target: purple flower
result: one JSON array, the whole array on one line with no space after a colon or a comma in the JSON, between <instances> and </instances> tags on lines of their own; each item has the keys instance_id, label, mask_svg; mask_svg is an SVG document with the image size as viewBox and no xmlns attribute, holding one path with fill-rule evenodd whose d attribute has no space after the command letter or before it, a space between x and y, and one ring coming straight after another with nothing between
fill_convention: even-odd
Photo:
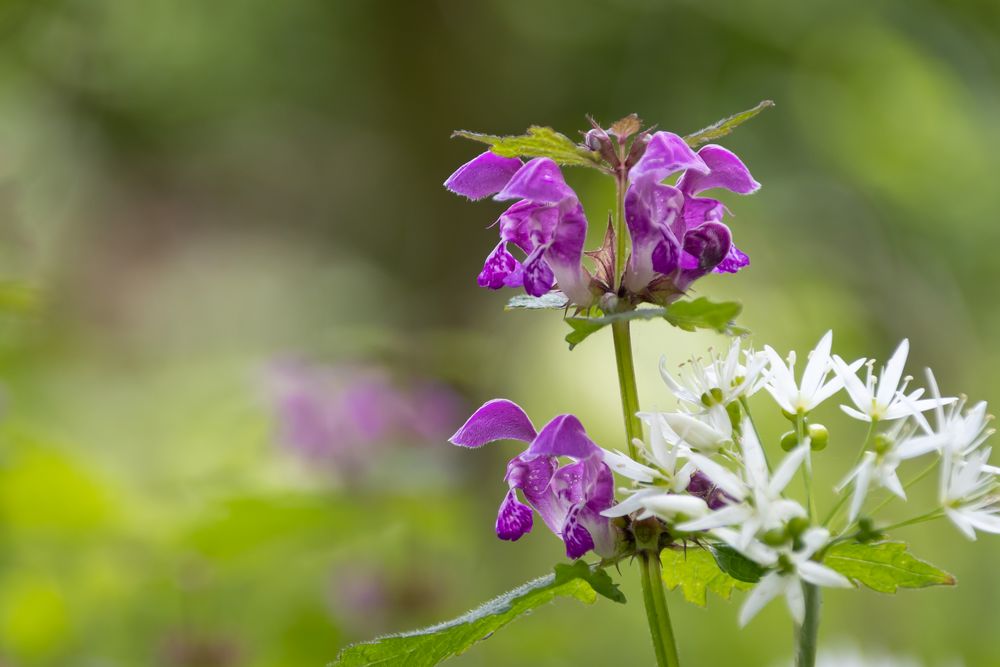
<instances>
[{"instance_id":1,"label":"purple flower","mask_svg":"<svg viewBox=\"0 0 1000 667\"><path fill-rule=\"evenodd\" d=\"M475 200L494 194L497 201L516 200L497 220L501 240L488 257L478 278L478 285L492 289L507 287L523 287L528 294L539 297L557 286L577 305L589 305L595 297L589 288L590 277L581 265L587 229L587 221L582 207L574 191L567 185L557 164L549 158L536 158L524 164L514 158L504 158L487 151L459 168L445 183L445 188ZM524 253L524 260L518 260L508 249L511 244Z\"/></svg>"},{"instance_id":2,"label":"purple flower","mask_svg":"<svg viewBox=\"0 0 1000 667\"><path fill-rule=\"evenodd\" d=\"M715 484L709 477L699 470L696 470L692 475L690 480L685 490L693 496L703 499L711 510L717 510L733 502L735 500L715 485Z\"/></svg>"},{"instance_id":3,"label":"purple flower","mask_svg":"<svg viewBox=\"0 0 1000 667\"><path fill-rule=\"evenodd\" d=\"M580 421L573 415L557 415L538 433L524 411L512 401L495 399L481 406L450 439L453 444L474 449L496 440L513 439L529 443L526 450L509 461L505 477L509 489L500 506L495 530L501 539L515 541L530 531L533 525L533 516L536 511L549 529L564 541L568 558L579 558L591 549L605 557L614 555L617 547L616 531L600 513L614 504L613 474L603 459L603 450L588 437ZM560 458L570 459L570 463L560 464Z\"/></svg>"},{"instance_id":4,"label":"purple flower","mask_svg":"<svg viewBox=\"0 0 1000 667\"><path fill-rule=\"evenodd\" d=\"M657 131L649 140L642 156L629 172L630 186L626 194L625 215L632 242L632 251L624 278L626 287L633 293L640 294L652 285L659 291L680 295L697 279L711 271L734 272L749 264L749 258L733 245L729 228L721 222L726 211L721 201L696 196L706 190L721 187L742 194L754 192L759 186L739 158L719 145L705 145L696 154L678 134ZM683 172L675 186L664 184L663 180L679 172Z\"/></svg>"}]
</instances>

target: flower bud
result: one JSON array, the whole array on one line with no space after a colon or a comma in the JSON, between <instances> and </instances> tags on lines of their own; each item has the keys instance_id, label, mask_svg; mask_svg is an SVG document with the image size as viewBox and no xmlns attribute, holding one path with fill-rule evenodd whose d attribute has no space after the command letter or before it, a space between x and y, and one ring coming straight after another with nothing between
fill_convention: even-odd
<instances>
[{"instance_id":1,"label":"flower bud","mask_svg":"<svg viewBox=\"0 0 1000 667\"><path fill-rule=\"evenodd\" d=\"M810 446L813 451L821 451L826 448L828 444L829 434L828 430L823 424L810 424L808 427L808 433L810 440Z\"/></svg>"},{"instance_id":2,"label":"flower bud","mask_svg":"<svg viewBox=\"0 0 1000 667\"><path fill-rule=\"evenodd\" d=\"M761 540L764 544L774 547L782 546L789 539L784 530L776 528L767 531L762 535Z\"/></svg>"},{"instance_id":3,"label":"flower bud","mask_svg":"<svg viewBox=\"0 0 1000 667\"><path fill-rule=\"evenodd\" d=\"M794 538L796 538L803 534L810 526L809 520L805 517L797 516L788 521L786 525L786 530L788 535Z\"/></svg>"},{"instance_id":4,"label":"flower bud","mask_svg":"<svg viewBox=\"0 0 1000 667\"><path fill-rule=\"evenodd\" d=\"M889 451L894 444L892 439L885 434L879 433L873 438L874 449L877 455L882 455Z\"/></svg>"},{"instance_id":5,"label":"flower bud","mask_svg":"<svg viewBox=\"0 0 1000 667\"><path fill-rule=\"evenodd\" d=\"M782 435L780 443L783 450L787 452L795 448L799 443L796 431L788 431Z\"/></svg>"}]
</instances>

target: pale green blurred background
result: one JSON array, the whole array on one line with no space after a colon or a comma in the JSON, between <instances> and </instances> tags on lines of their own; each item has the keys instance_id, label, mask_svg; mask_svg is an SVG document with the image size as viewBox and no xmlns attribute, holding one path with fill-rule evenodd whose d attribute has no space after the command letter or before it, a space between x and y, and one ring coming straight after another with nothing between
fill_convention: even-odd
<instances>
[{"instance_id":1,"label":"pale green blurred background","mask_svg":"<svg viewBox=\"0 0 1000 667\"><path fill-rule=\"evenodd\" d=\"M549 569L562 555L560 542L540 529L515 545L495 539L492 525L511 444L475 453L453 450L441 436L386 435L347 470L305 459L280 442L268 377L276 360L294 358L341 369L373 368L414 397L429 380L451 394L447 429L483 400L502 395L525 405L538 424L560 412L577 412L600 444L621 447L622 433L609 334L603 332L569 353L558 313L503 313L506 296L478 289L474 278L494 242L498 203L466 203L440 187L446 176L478 148L448 136L456 128L511 134L539 122L577 137L588 113L608 122L635 110L648 122L683 134L770 97L777 105L724 142L742 156L764 188L750 199L728 198L735 237L754 262L744 273L703 280L700 294L742 300L756 343L803 349L832 327L840 354L885 357L904 335L912 340L911 373L933 364L947 392L1000 400L1000 261L1000 5L995 0L757 1L533 0L402 2L343 0L1 0L0 15L0 269L6 313L0 318L0 664L6 666L322 666L344 643L447 618ZM946 524L906 532L920 554L957 574L959 587L886 596L865 591L829 593L821 642L903 653L929 664L1000 665L1000 537L968 543ZM652 664L634 569L622 568L629 606L562 601L512 625L454 662L470 666ZM791 638L787 613L776 604L741 632L736 625L737 603L712 599L704 611L670 596L687 665L771 665L788 658ZM641 401L645 407L673 407L655 369L661 353L676 361L725 340L636 324ZM829 407L832 446L819 457L829 487L846 468L863 431ZM611 186L591 173L571 172L597 235L611 202ZM405 421L419 416L386 402L384 414ZM29 308L18 284L39 289L39 305Z\"/></svg>"}]
</instances>

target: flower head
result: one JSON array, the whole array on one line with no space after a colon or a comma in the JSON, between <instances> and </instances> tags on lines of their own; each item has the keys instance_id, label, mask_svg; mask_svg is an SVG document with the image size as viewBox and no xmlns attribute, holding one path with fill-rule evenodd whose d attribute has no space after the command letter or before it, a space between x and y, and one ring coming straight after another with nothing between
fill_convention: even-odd
<instances>
[{"instance_id":1,"label":"flower head","mask_svg":"<svg viewBox=\"0 0 1000 667\"><path fill-rule=\"evenodd\" d=\"M474 449L496 440L513 439L529 443L526 450L509 461L505 477L508 488L497 515L496 532L501 539L515 541L533 528L533 508L551 531L564 540L568 558L579 558L592 548L604 557L614 555L616 548L616 535L609 521L600 514L614 503L613 474L604 460L604 451L590 440L578 418L569 414L556 416L538 433L524 411L511 401L496 398L480 407L450 439L453 444ZM570 463L560 464L562 458L569 459ZM528 503L521 502L518 491Z\"/></svg>"},{"instance_id":2,"label":"flower head","mask_svg":"<svg viewBox=\"0 0 1000 667\"><path fill-rule=\"evenodd\" d=\"M837 374L841 379L856 408L841 406L842 410L851 417L867 422L896 420L943 405L955 402L954 398L936 398L919 400L925 390L919 388L907 395L905 391L912 378L902 376L908 354L909 348L908 340L904 339L877 378L873 372L874 361L869 362L866 381L862 383L856 374L856 369L848 365L838 356L834 355L833 362Z\"/></svg>"},{"instance_id":3,"label":"flower head","mask_svg":"<svg viewBox=\"0 0 1000 667\"><path fill-rule=\"evenodd\" d=\"M801 380L797 382L795 378L795 353L791 352L785 361L771 346L765 346L765 351L770 361L770 373L769 380L765 387L782 409L789 414L808 413L833 395L843 387L843 380L839 375L829 376L832 370L831 363L832 331L828 331L810 353ZM863 358L851 364L849 368L858 369L864 362Z\"/></svg>"}]
</instances>

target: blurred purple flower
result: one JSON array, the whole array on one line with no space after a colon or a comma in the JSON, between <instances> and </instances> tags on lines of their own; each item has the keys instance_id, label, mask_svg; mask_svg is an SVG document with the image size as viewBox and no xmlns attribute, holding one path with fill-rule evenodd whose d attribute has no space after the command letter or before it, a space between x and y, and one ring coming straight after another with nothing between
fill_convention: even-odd
<instances>
[{"instance_id":1,"label":"blurred purple flower","mask_svg":"<svg viewBox=\"0 0 1000 667\"><path fill-rule=\"evenodd\" d=\"M495 440L514 439L529 443L528 448L508 463L505 480L510 488L500 506L496 523L496 533L501 539L515 541L530 531L533 525L533 510L538 513L549 529L564 541L568 558L579 558L591 549L606 557L616 554L617 536L608 519L599 514L614 503L613 474L603 459L603 450L590 440L576 416L566 414L555 417L540 432L536 432L529 418L519 406L509 400L495 399L481 406L451 438L452 444L475 449ZM559 457L569 458L571 462L560 466ZM529 504L521 503L519 492Z\"/></svg>"},{"instance_id":2,"label":"blurred purple flower","mask_svg":"<svg viewBox=\"0 0 1000 667\"><path fill-rule=\"evenodd\" d=\"M310 462L327 463L342 472L349 474L371 464L376 453L396 442L430 442L445 439L462 410L462 399L445 385L431 380L418 381L411 389L400 386L383 370L371 367L333 367L297 362L285 362L277 365L269 375L269 387L278 422L278 437L280 442Z\"/></svg>"}]
</instances>

